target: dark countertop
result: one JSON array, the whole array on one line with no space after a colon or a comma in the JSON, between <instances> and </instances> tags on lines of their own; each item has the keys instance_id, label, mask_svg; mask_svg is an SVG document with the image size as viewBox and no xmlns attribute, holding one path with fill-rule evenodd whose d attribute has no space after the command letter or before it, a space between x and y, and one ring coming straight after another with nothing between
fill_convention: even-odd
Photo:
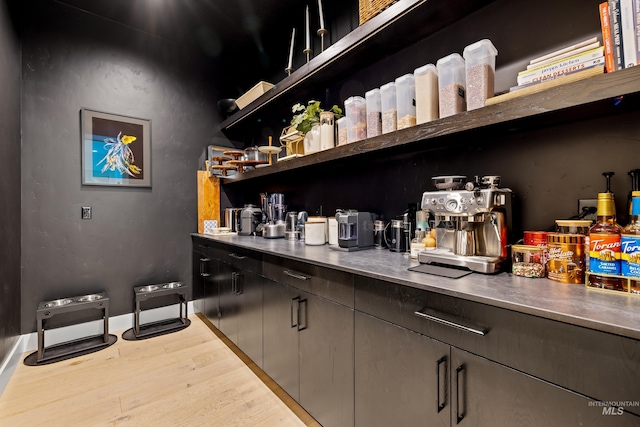
<instances>
[{"instance_id":1,"label":"dark countertop","mask_svg":"<svg viewBox=\"0 0 640 427\"><path fill-rule=\"evenodd\" d=\"M331 249L329 245L319 246L309 246L301 242L232 235L215 235L193 234L195 236L254 250L273 255L314 264L360 275L456 297L489 305L640 340L640 296L588 288L582 285L560 283L546 279L531 279L504 273L489 275L474 273L458 279L451 279L407 270L420 264L403 254L374 249L352 252L342 252Z\"/></svg>"}]
</instances>

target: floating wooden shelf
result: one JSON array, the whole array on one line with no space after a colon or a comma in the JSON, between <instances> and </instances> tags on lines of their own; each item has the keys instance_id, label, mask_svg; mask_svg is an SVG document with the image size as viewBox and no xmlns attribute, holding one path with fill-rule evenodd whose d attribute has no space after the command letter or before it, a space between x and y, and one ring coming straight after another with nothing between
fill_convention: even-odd
<instances>
[{"instance_id":1,"label":"floating wooden shelf","mask_svg":"<svg viewBox=\"0 0 640 427\"><path fill-rule=\"evenodd\" d=\"M252 170L225 181L224 185L250 180L310 166L401 147L411 150L410 144L422 143L415 146L416 150L426 149L425 141L430 141L429 147L437 146L444 137L469 132L477 133L486 130L500 134L514 129L547 126L556 123L585 119L603 114L611 114L611 110L621 96L629 96L640 93L640 67L634 67L613 73L600 75L543 91L434 121L301 157L284 162L279 162L268 168ZM635 104L635 108L640 108L637 99L629 101Z\"/></svg>"}]
</instances>

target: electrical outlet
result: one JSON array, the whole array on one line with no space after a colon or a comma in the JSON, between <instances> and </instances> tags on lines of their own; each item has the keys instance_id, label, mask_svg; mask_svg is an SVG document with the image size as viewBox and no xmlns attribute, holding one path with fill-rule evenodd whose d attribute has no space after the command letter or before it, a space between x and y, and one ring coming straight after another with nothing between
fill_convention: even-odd
<instances>
[{"instance_id":1,"label":"electrical outlet","mask_svg":"<svg viewBox=\"0 0 640 427\"><path fill-rule=\"evenodd\" d=\"M582 218L594 221L596 220L597 199L578 199L578 215L582 215L585 209L589 209L591 212Z\"/></svg>"},{"instance_id":2,"label":"electrical outlet","mask_svg":"<svg viewBox=\"0 0 640 427\"><path fill-rule=\"evenodd\" d=\"M84 219L91 219L92 215L92 208L90 207L81 207L82 211L81 218Z\"/></svg>"}]
</instances>

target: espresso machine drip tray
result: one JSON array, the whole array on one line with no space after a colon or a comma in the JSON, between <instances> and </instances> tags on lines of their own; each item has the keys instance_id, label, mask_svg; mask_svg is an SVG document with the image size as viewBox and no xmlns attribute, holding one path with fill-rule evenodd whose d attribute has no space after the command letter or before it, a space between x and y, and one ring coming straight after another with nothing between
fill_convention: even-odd
<instances>
[{"instance_id":1,"label":"espresso machine drip tray","mask_svg":"<svg viewBox=\"0 0 640 427\"><path fill-rule=\"evenodd\" d=\"M503 259L497 257L477 256L469 256L457 255L452 252L447 250L436 249L418 253L418 259L421 264L433 264L443 266L451 266L452 269L459 268L464 268L476 272L486 274L490 274L499 272Z\"/></svg>"},{"instance_id":2,"label":"espresso machine drip tray","mask_svg":"<svg viewBox=\"0 0 640 427\"><path fill-rule=\"evenodd\" d=\"M456 279L466 276L473 272L467 269L455 268L444 266L428 264L421 264L418 266L407 269L410 271L413 271L428 274L444 277Z\"/></svg>"}]
</instances>

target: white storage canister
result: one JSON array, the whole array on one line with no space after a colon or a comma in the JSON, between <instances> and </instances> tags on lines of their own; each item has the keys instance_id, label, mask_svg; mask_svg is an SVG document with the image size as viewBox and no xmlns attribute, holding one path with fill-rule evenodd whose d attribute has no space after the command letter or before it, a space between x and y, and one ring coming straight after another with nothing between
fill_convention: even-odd
<instances>
[{"instance_id":1,"label":"white storage canister","mask_svg":"<svg viewBox=\"0 0 640 427\"><path fill-rule=\"evenodd\" d=\"M398 130L410 127L416 125L415 89L415 79L413 74L407 74L399 77L395 80L396 86L397 114L397 128Z\"/></svg>"},{"instance_id":2,"label":"white storage canister","mask_svg":"<svg viewBox=\"0 0 640 427\"><path fill-rule=\"evenodd\" d=\"M397 112L396 89L395 82L390 82L380 87L381 95L382 121L382 133L388 133L397 130Z\"/></svg>"},{"instance_id":3,"label":"white storage canister","mask_svg":"<svg viewBox=\"0 0 640 427\"><path fill-rule=\"evenodd\" d=\"M382 133L381 104L381 96L380 89L375 88L365 93L367 122L367 138L375 137Z\"/></svg>"},{"instance_id":4,"label":"white storage canister","mask_svg":"<svg viewBox=\"0 0 640 427\"><path fill-rule=\"evenodd\" d=\"M438 78L437 69L434 64L428 64L418 68L414 71L416 94L416 120L417 124L425 123L439 118L438 89Z\"/></svg>"},{"instance_id":5,"label":"white storage canister","mask_svg":"<svg viewBox=\"0 0 640 427\"><path fill-rule=\"evenodd\" d=\"M438 73L439 93L439 115L442 118L466 111L465 89L466 85L465 68L465 61L459 54L454 53L439 59L436 64Z\"/></svg>"}]
</instances>

